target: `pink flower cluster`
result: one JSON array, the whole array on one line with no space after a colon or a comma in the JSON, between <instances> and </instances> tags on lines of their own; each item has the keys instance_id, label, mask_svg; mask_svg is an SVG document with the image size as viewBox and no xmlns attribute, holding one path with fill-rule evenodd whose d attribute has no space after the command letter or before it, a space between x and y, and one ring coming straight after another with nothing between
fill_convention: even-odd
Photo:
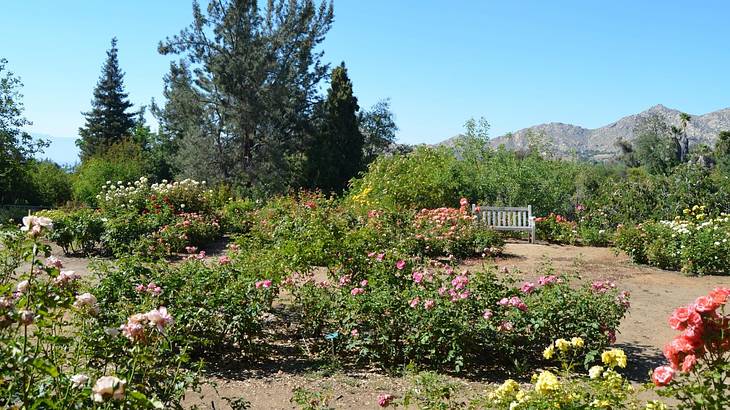
<instances>
[{"instance_id":1,"label":"pink flower cluster","mask_svg":"<svg viewBox=\"0 0 730 410\"><path fill-rule=\"evenodd\" d=\"M138 284L135 288L135 290L139 293L146 293L153 296L159 296L162 292L162 288L157 285L153 282L150 282L149 284L145 286L144 284Z\"/></svg>"},{"instance_id":2,"label":"pink flower cluster","mask_svg":"<svg viewBox=\"0 0 730 410\"><path fill-rule=\"evenodd\" d=\"M463 230L471 228L471 222L475 217L469 212L467 199L463 198L460 201L460 208L452 208L444 207L433 209L423 209L415 216L414 223L417 232L416 239L427 241L459 239L463 234Z\"/></svg>"},{"instance_id":3,"label":"pink flower cluster","mask_svg":"<svg viewBox=\"0 0 730 410\"><path fill-rule=\"evenodd\" d=\"M527 311L527 306L518 296L513 296L509 298L502 298L497 304L501 306L513 307L518 309L522 311Z\"/></svg>"},{"instance_id":4,"label":"pink flower cluster","mask_svg":"<svg viewBox=\"0 0 730 410\"><path fill-rule=\"evenodd\" d=\"M541 286L545 286L557 283L559 283L560 279L557 276L553 275L548 275L546 276L541 276L538 280L538 284Z\"/></svg>"},{"instance_id":5,"label":"pink flower cluster","mask_svg":"<svg viewBox=\"0 0 730 410\"><path fill-rule=\"evenodd\" d=\"M717 310L726 304L730 294L730 288L719 287L711 291L708 295L697 298L694 303L677 308L669 318L669 324L671 328L682 332L663 348L663 352L669 363L669 366L661 366L655 369L652 375L652 380L656 386L664 386L670 383L676 371L689 372L694 368L700 358L706 354L717 356L730 351L730 317L721 313Z\"/></svg>"},{"instance_id":6,"label":"pink flower cluster","mask_svg":"<svg viewBox=\"0 0 730 410\"><path fill-rule=\"evenodd\" d=\"M524 282L520 288L520 291L526 294L529 294L535 291L536 287L535 283L531 282Z\"/></svg>"},{"instance_id":7,"label":"pink flower cluster","mask_svg":"<svg viewBox=\"0 0 730 410\"><path fill-rule=\"evenodd\" d=\"M53 279L53 283L57 286L63 287L69 285L73 283L82 277L74 271L68 270L60 271L59 275Z\"/></svg>"},{"instance_id":8,"label":"pink flower cluster","mask_svg":"<svg viewBox=\"0 0 730 410\"><path fill-rule=\"evenodd\" d=\"M257 289L266 288L270 288L272 285L272 281L268 279L264 280L258 281L255 283L255 288Z\"/></svg>"},{"instance_id":9,"label":"pink flower cluster","mask_svg":"<svg viewBox=\"0 0 730 410\"><path fill-rule=\"evenodd\" d=\"M617 286L611 281L595 281L591 284L591 288L593 292L601 294L613 289Z\"/></svg>"},{"instance_id":10,"label":"pink flower cluster","mask_svg":"<svg viewBox=\"0 0 730 410\"><path fill-rule=\"evenodd\" d=\"M392 395L388 394L380 394L377 401L379 406L382 407L387 407L390 405L394 398Z\"/></svg>"},{"instance_id":11,"label":"pink flower cluster","mask_svg":"<svg viewBox=\"0 0 730 410\"><path fill-rule=\"evenodd\" d=\"M144 330L146 325L152 328L156 328L160 333L164 333L165 329L173 323L173 319L169 314L166 308L164 306L151 310L145 314L139 313L133 315L128 318L126 323L121 325L119 329L125 337L134 342L143 341L146 337Z\"/></svg>"}]
</instances>

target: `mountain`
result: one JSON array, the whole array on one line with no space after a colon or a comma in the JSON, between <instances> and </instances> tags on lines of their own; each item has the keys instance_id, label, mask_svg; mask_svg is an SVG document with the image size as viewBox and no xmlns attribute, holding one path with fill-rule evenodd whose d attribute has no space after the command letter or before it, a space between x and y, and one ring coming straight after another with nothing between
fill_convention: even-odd
<instances>
[{"instance_id":1,"label":"mountain","mask_svg":"<svg viewBox=\"0 0 730 410\"><path fill-rule=\"evenodd\" d=\"M574 152L583 157L604 158L617 152L615 141L620 138L630 141L634 139L634 130L636 126L642 119L654 114L660 116L669 125L679 126L681 111L669 108L659 104L640 113L623 117L617 121L596 129L589 129L575 125L559 123L550 123L537 125L492 139L490 143L494 148L503 145L508 149L514 150L527 148L533 136L540 136L543 142L548 142L557 153L566 155ZM691 144L705 143L713 147L719 131L730 131L730 107L702 115L692 115L687 129ZM453 138L444 142L449 143Z\"/></svg>"}]
</instances>

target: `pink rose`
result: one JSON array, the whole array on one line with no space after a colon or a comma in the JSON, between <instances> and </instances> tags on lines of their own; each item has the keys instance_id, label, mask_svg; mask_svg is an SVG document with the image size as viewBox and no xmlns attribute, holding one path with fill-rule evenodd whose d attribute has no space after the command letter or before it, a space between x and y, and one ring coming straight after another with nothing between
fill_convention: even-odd
<instances>
[{"instance_id":1,"label":"pink rose","mask_svg":"<svg viewBox=\"0 0 730 410\"><path fill-rule=\"evenodd\" d=\"M145 314L146 319L149 321L149 325L157 328L159 332L163 332L165 328L172 324L173 319L168 313L166 307L163 306L159 308L152 310Z\"/></svg>"},{"instance_id":2,"label":"pink rose","mask_svg":"<svg viewBox=\"0 0 730 410\"><path fill-rule=\"evenodd\" d=\"M488 320L492 318L493 317L493 313L490 309L486 309L482 315L485 320Z\"/></svg>"},{"instance_id":3,"label":"pink rose","mask_svg":"<svg viewBox=\"0 0 730 410\"><path fill-rule=\"evenodd\" d=\"M420 284L423 280L424 276L425 275L421 272L416 271L418 272L413 272L412 277L413 281Z\"/></svg>"},{"instance_id":4,"label":"pink rose","mask_svg":"<svg viewBox=\"0 0 730 410\"><path fill-rule=\"evenodd\" d=\"M673 377L675 370L668 366L660 366L655 369L652 374L651 378L656 386L665 386L670 383Z\"/></svg>"},{"instance_id":5,"label":"pink rose","mask_svg":"<svg viewBox=\"0 0 730 410\"><path fill-rule=\"evenodd\" d=\"M368 284L369 283L367 279L360 281L360 286L362 287L366 287Z\"/></svg>"},{"instance_id":6,"label":"pink rose","mask_svg":"<svg viewBox=\"0 0 730 410\"><path fill-rule=\"evenodd\" d=\"M231 260L228 255L224 255L220 256L218 261L220 265L228 265L231 261Z\"/></svg>"},{"instance_id":7,"label":"pink rose","mask_svg":"<svg viewBox=\"0 0 730 410\"><path fill-rule=\"evenodd\" d=\"M694 305L697 312L705 313L714 311L718 306L715 302L712 297L708 296L702 296L697 298Z\"/></svg>"},{"instance_id":8,"label":"pink rose","mask_svg":"<svg viewBox=\"0 0 730 410\"><path fill-rule=\"evenodd\" d=\"M365 291L365 289L361 288L357 287L359 288L354 288L351 290L351 294L352 296L356 296L364 293Z\"/></svg>"},{"instance_id":9,"label":"pink rose","mask_svg":"<svg viewBox=\"0 0 730 410\"><path fill-rule=\"evenodd\" d=\"M407 263L403 260L398 260L396 263L396 268L399 270L401 270L405 268L406 264Z\"/></svg>"},{"instance_id":10,"label":"pink rose","mask_svg":"<svg viewBox=\"0 0 730 410\"><path fill-rule=\"evenodd\" d=\"M413 299L409 302L410 307L413 308L417 307L420 301L420 299L421 298L417 297Z\"/></svg>"},{"instance_id":11,"label":"pink rose","mask_svg":"<svg viewBox=\"0 0 730 410\"><path fill-rule=\"evenodd\" d=\"M535 290L536 286L534 283L530 282L524 282L520 288L520 291L524 293L529 294L533 292Z\"/></svg>"},{"instance_id":12,"label":"pink rose","mask_svg":"<svg viewBox=\"0 0 730 410\"><path fill-rule=\"evenodd\" d=\"M388 407L392 401L393 400L393 396L389 394L380 394L378 397L378 405L381 407Z\"/></svg>"},{"instance_id":13,"label":"pink rose","mask_svg":"<svg viewBox=\"0 0 730 410\"><path fill-rule=\"evenodd\" d=\"M692 369L695 365L697 361L696 355L692 354L688 354L684 359L682 365L682 371L684 372L688 372L692 370Z\"/></svg>"},{"instance_id":14,"label":"pink rose","mask_svg":"<svg viewBox=\"0 0 730 410\"><path fill-rule=\"evenodd\" d=\"M435 301L431 299L428 299L424 301L424 308L427 310L429 310L433 308L435 304Z\"/></svg>"},{"instance_id":15,"label":"pink rose","mask_svg":"<svg viewBox=\"0 0 730 410\"><path fill-rule=\"evenodd\" d=\"M265 280L259 281L255 283L255 287L258 289L262 288L270 288L272 284L272 281L267 279L268 280Z\"/></svg>"}]
</instances>

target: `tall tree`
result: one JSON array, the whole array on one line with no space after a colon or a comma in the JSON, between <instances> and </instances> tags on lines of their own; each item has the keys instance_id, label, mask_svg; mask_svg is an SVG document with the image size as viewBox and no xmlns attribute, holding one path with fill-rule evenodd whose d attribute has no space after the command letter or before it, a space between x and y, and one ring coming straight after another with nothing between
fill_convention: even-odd
<instances>
[{"instance_id":1,"label":"tall tree","mask_svg":"<svg viewBox=\"0 0 730 410\"><path fill-rule=\"evenodd\" d=\"M718 168L723 172L730 175L730 131L723 131L719 133L716 143L714 151L715 160Z\"/></svg>"},{"instance_id":2,"label":"tall tree","mask_svg":"<svg viewBox=\"0 0 730 410\"><path fill-rule=\"evenodd\" d=\"M0 203L10 203L22 201L28 198L29 184L24 184L27 174L27 165L33 154L42 150L48 144L43 141L36 141L26 132L22 131L22 127L32 124L23 115L24 108L21 100L22 96L19 91L22 86L21 81L11 72L6 69L7 60L0 58Z\"/></svg>"},{"instance_id":3,"label":"tall tree","mask_svg":"<svg viewBox=\"0 0 730 410\"><path fill-rule=\"evenodd\" d=\"M339 192L345 189L349 180L363 169L363 154L364 138L359 128L358 117L359 106L356 98L353 94L353 87L344 62L332 70L330 86L328 90L326 100L322 103L319 131L312 142L307 156L308 182L314 187L319 188L327 192Z\"/></svg>"},{"instance_id":4,"label":"tall tree","mask_svg":"<svg viewBox=\"0 0 730 410\"><path fill-rule=\"evenodd\" d=\"M689 139L688 135L687 130L688 125L691 120L691 116L686 113L680 113L680 127L671 126L671 130L676 140L679 147L679 160L682 164L688 160L689 152Z\"/></svg>"},{"instance_id":5,"label":"tall tree","mask_svg":"<svg viewBox=\"0 0 730 410\"><path fill-rule=\"evenodd\" d=\"M209 2L205 13L197 2L193 3L193 23L177 35L160 43L159 50L162 54L179 54L185 57L184 63L174 65L167 79L168 92L162 128L174 131L180 146L179 155L186 158L180 164L182 174L202 168L214 174L209 180L225 182L256 190L273 191L285 189L291 182L299 167L314 105L317 100L317 86L327 73L327 66L321 63L322 51L315 51L332 24L333 16L331 3L315 4L314 0L269 0L261 10L258 0L221 0Z\"/></svg>"},{"instance_id":6,"label":"tall tree","mask_svg":"<svg viewBox=\"0 0 730 410\"><path fill-rule=\"evenodd\" d=\"M676 134L664 121L660 116L653 114L639 121L634 131L636 138L633 144L634 148L634 157L636 161L650 172L655 174L668 173L672 168L680 163L681 153L680 140L676 138Z\"/></svg>"},{"instance_id":7,"label":"tall tree","mask_svg":"<svg viewBox=\"0 0 730 410\"><path fill-rule=\"evenodd\" d=\"M394 116L390 109L390 105L389 100L381 100L368 110L364 110L359 113L358 118L360 130L364 137L364 162L367 164L375 160L377 156L390 151L395 141L396 136L395 134L398 129Z\"/></svg>"},{"instance_id":8,"label":"tall tree","mask_svg":"<svg viewBox=\"0 0 730 410\"><path fill-rule=\"evenodd\" d=\"M82 161L92 156L103 153L112 145L132 135L138 113L128 111L132 106L124 89L123 78L124 74L120 69L118 59L117 38L112 38L111 47L107 52L107 58L102 68L102 73L94 91L92 103L92 110L83 114L86 120L85 126L79 129L80 139L77 139L76 144L80 148Z\"/></svg>"}]
</instances>

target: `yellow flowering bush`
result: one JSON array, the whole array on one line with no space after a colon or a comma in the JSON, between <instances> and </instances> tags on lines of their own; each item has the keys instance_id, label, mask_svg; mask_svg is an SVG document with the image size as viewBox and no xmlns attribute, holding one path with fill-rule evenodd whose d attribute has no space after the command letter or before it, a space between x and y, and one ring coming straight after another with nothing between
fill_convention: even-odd
<instances>
[{"instance_id":1,"label":"yellow flowering bush","mask_svg":"<svg viewBox=\"0 0 730 410\"><path fill-rule=\"evenodd\" d=\"M511 410L528 409L584 409L588 408L665 410L667 405L658 401L641 402L637 397L634 386L616 370L627 367L627 357L621 349L612 349L602 352L601 357L602 365L596 365L590 368L587 375L575 373L575 359L580 357L585 341L579 337L557 339L543 350L543 357L548 360L555 359L560 363L559 370L545 369L533 375L529 385L521 386L514 380L509 379L500 386L471 402L471 408L482 408Z\"/></svg>"}]
</instances>

